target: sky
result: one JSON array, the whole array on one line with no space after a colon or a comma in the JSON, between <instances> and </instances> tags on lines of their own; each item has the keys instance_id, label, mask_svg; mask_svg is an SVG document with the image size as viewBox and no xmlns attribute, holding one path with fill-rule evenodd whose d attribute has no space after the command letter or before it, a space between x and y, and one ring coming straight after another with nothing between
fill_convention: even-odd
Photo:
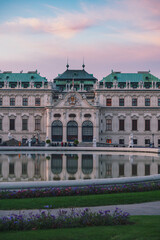
<instances>
[{"instance_id":1,"label":"sky","mask_svg":"<svg viewBox=\"0 0 160 240\"><path fill-rule=\"evenodd\" d=\"M85 64L85 70L93 75L100 80L109 74L113 71L129 72L146 71L150 70L153 75L160 77L160 0L0 0L0 71L5 71L20 72L22 69L24 72L33 71L37 69L41 76L45 76L48 80L52 80L66 70L67 58L69 65L69 69L82 69L83 60Z\"/></svg>"}]
</instances>

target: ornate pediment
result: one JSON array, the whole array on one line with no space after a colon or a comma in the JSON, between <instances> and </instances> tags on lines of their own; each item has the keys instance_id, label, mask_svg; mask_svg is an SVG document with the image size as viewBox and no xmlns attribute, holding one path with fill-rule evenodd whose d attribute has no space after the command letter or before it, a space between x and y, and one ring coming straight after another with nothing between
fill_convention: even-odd
<instances>
[{"instance_id":1,"label":"ornate pediment","mask_svg":"<svg viewBox=\"0 0 160 240\"><path fill-rule=\"evenodd\" d=\"M75 106L81 106L81 101L78 97L76 93L73 93L69 94L69 95L66 100L64 104L64 106L72 106L70 107Z\"/></svg>"}]
</instances>

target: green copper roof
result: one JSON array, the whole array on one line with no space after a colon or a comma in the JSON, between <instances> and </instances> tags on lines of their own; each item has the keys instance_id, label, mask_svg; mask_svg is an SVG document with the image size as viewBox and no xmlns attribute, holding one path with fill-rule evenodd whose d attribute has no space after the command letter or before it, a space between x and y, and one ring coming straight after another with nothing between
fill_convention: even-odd
<instances>
[{"instance_id":1,"label":"green copper roof","mask_svg":"<svg viewBox=\"0 0 160 240\"><path fill-rule=\"evenodd\" d=\"M130 73L113 72L112 73L102 79L100 82L112 82L116 81L121 82L141 82L139 81L146 82L150 82L154 81L155 82L160 81L160 79L151 74L149 73L151 72L146 72Z\"/></svg>"},{"instance_id":2,"label":"green copper roof","mask_svg":"<svg viewBox=\"0 0 160 240\"><path fill-rule=\"evenodd\" d=\"M47 79L45 77L41 77L37 72L37 71L33 72L23 73L18 73L6 72L0 73L0 83L1 81L6 82L4 81L13 82L32 82L30 81L37 82L47 82Z\"/></svg>"},{"instance_id":3,"label":"green copper roof","mask_svg":"<svg viewBox=\"0 0 160 240\"><path fill-rule=\"evenodd\" d=\"M70 80L74 79L77 80L75 79L80 80L94 80L95 83L98 80L92 75L94 74L91 74L87 73L84 69L82 70L69 70L67 69L64 73L57 75L59 76L54 79L55 80Z\"/></svg>"}]
</instances>

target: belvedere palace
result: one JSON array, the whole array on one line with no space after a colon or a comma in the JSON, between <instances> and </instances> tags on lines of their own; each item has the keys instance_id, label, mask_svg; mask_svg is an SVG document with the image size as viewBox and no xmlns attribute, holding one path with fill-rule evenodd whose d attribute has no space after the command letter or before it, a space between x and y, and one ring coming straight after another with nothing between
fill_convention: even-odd
<instances>
[{"instance_id":1,"label":"belvedere palace","mask_svg":"<svg viewBox=\"0 0 160 240\"><path fill-rule=\"evenodd\" d=\"M160 147L160 79L151 74L150 71L143 71L136 73L130 73L112 72L101 80L99 81L91 74L86 71L84 63L81 70L70 70L68 63L67 69L61 74L54 78L53 82L49 82L46 78L41 76L37 71L25 73L0 72L0 144L3 144L11 136L22 144L26 143L30 139L36 138L40 143L50 138L52 144L60 142L72 142L76 139L81 143L91 143L94 139L98 143L104 143L109 145L124 146L128 146L130 134L133 134L133 142L134 146L151 146Z\"/></svg>"}]
</instances>

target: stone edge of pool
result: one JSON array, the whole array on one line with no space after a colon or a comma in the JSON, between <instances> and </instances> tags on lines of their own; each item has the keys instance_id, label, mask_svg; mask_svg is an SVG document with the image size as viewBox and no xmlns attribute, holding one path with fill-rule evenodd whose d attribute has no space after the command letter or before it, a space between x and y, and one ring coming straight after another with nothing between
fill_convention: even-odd
<instances>
[{"instance_id":1,"label":"stone edge of pool","mask_svg":"<svg viewBox=\"0 0 160 240\"><path fill-rule=\"evenodd\" d=\"M0 192L1 190L14 189L20 189L35 188L39 188L58 187L72 187L77 186L98 185L104 185L119 184L136 183L141 182L160 181L160 175L158 174L154 174L156 175L137 177L128 177L118 178L104 179L100 179L82 180L75 181L75 180L55 181L40 181L34 182L36 181L30 182L6 182L0 183Z\"/></svg>"},{"instance_id":2,"label":"stone edge of pool","mask_svg":"<svg viewBox=\"0 0 160 240\"><path fill-rule=\"evenodd\" d=\"M30 182L4 182L0 183L0 190L9 189L16 189L37 188L57 187L78 186L94 185L115 184L123 184L137 182L159 181L160 181L160 175L156 173L156 175L147 176L129 177L118 178L102 179L81 180L75 181L76 180L54 181L40 181L34 182L36 181ZM13 152L17 151L21 152L22 151L26 152L33 151L50 151L48 152L55 151L73 151L71 152L78 151L90 151L101 152L99 151L106 152L124 152L133 153L137 152L142 153L151 153L158 154L160 153L160 149L156 148L139 148L107 147L0 147L0 151L7 152L5 151Z\"/></svg>"},{"instance_id":3,"label":"stone edge of pool","mask_svg":"<svg viewBox=\"0 0 160 240\"><path fill-rule=\"evenodd\" d=\"M77 151L75 152L80 151L102 151L109 152L107 151L114 152L140 152L151 153L155 153L159 154L160 152L160 148L139 148L141 147L137 148L119 147L77 147L79 146L75 147L33 147L35 146L29 147L5 147L1 146L0 149L0 151L11 151L9 152L16 151L52 151Z\"/></svg>"}]
</instances>

